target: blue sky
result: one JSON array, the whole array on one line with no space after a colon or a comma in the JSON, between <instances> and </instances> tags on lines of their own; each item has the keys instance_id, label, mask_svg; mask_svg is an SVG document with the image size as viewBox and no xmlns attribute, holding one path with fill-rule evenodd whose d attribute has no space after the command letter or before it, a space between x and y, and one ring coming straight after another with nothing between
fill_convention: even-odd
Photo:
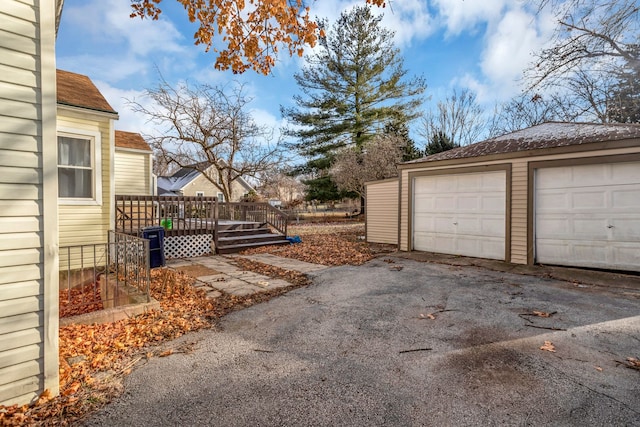
<instances>
[{"instance_id":1,"label":"blue sky","mask_svg":"<svg viewBox=\"0 0 640 427\"><path fill-rule=\"evenodd\" d=\"M241 76L213 69L214 57L200 46L193 45L194 26L189 23L181 6L172 0L162 1L163 12L159 21L131 19L129 0L66 0L56 46L58 68L88 75L120 115L116 129L151 134L152 130L145 117L134 114L126 104L126 99L133 99L144 104L143 91L158 84L158 70L171 85L184 80L215 85L235 80L244 84L253 101L250 105L254 117L259 123L278 128L285 124L280 114L280 105L292 106L292 95L298 91L292 76L304 64L302 59L282 56L270 76L259 75L250 70ZM548 14L537 14L526 0L395 0L385 9L373 8L384 14L383 25L396 32L395 41L403 55L409 75L423 75L427 82L427 98L423 108L426 112L455 89L468 88L475 93L480 104L490 112L496 103L504 101L519 93L522 70L532 62L531 52L541 48L551 35L554 21ZM365 1L316 0L310 4L314 16L325 17L334 22L342 11ZM420 125L418 121L411 126L415 136Z\"/></svg>"}]
</instances>

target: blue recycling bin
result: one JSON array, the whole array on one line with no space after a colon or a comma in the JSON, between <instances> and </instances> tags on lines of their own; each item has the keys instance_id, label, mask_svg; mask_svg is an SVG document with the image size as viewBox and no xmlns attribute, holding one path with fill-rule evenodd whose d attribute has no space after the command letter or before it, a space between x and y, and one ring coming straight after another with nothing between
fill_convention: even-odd
<instances>
[{"instance_id":1,"label":"blue recycling bin","mask_svg":"<svg viewBox=\"0 0 640 427\"><path fill-rule=\"evenodd\" d=\"M149 240L149 252L150 268L160 267L165 265L164 242L165 229L161 226L150 226L142 229L142 238Z\"/></svg>"}]
</instances>

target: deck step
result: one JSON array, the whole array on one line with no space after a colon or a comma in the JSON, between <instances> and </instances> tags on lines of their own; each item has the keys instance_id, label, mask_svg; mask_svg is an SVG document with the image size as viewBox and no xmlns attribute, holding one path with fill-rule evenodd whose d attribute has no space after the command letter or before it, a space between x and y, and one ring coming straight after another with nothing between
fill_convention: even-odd
<instances>
[{"instance_id":1,"label":"deck step","mask_svg":"<svg viewBox=\"0 0 640 427\"><path fill-rule=\"evenodd\" d=\"M254 243L267 242L279 240L283 240L285 237L279 234L269 233L262 233L264 234L259 234L237 235L225 237L218 237L218 246L225 246L241 244L246 243Z\"/></svg>"},{"instance_id":2,"label":"deck step","mask_svg":"<svg viewBox=\"0 0 640 427\"><path fill-rule=\"evenodd\" d=\"M258 242L252 242L221 246L216 249L219 254L223 254L236 253L248 249L258 247L270 245L279 245L290 244L289 241L280 236L281 238L278 240L274 240Z\"/></svg>"},{"instance_id":3,"label":"deck step","mask_svg":"<svg viewBox=\"0 0 640 427\"><path fill-rule=\"evenodd\" d=\"M225 230L220 230L218 234L219 235L219 239L240 236L241 236L268 234L272 232L266 227L262 227L260 228L249 228L245 229Z\"/></svg>"}]
</instances>

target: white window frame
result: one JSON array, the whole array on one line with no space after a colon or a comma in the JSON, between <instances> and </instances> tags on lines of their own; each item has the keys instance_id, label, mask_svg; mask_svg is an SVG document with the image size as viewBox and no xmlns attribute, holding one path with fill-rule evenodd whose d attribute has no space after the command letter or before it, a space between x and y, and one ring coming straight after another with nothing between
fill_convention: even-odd
<instances>
[{"instance_id":1,"label":"white window frame","mask_svg":"<svg viewBox=\"0 0 640 427\"><path fill-rule=\"evenodd\" d=\"M218 192L217 195L218 202L223 202L223 203L225 202L224 197L224 193L220 192Z\"/></svg>"},{"instance_id":2,"label":"white window frame","mask_svg":"<svg viewBox=\"0 0 640 427\"><path fill-rule=\"evenodd\" d=\"M205 195L204 191L196 191L195 194L196 197L204 197Z\"/></svg>"},{"instance_id":3,"label":"white window frame","mask_svg":"<svg viewBox=\"0 0 640 427\"><path fill-rule=\"evenodd\" d=\"M61 205L93 205L102 206L102 160L101 151L102 147L101 140L101 133L97 131L64 127L58 127L56 139L56 153L57 151L58 137L65 137L82 139L86 139L90 141L91 156L92 164L92 181L93 189L91 198L70 198L58 197L58 203Z\"/></svg>"}]
</instances>

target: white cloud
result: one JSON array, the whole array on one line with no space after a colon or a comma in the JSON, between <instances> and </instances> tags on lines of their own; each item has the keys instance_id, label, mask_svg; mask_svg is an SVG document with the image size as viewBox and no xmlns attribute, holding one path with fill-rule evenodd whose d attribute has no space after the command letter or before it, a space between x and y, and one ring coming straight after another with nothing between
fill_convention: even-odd
<instances>
[{"instance_id":1,"label":"white cloud","mask_svg":"<svg viewBox=\"0 0 640 427\"><path fill-rule=\"evenodd\" d=\"M140 113L134 113L128 103L130 101L136 101L148 108L154 105L153 101L145 96L144 91L136 90L126 90L114 87L103 81L94 80L94 82L105 98L119 115L119 119L115 123L115 129L146 134L154 134L157 130L157 126L152 123L147 122L147 117Z\"/></svg>"},{"instance_id":2,"label":"white cloud","mask_svg":"<svg viewBox=\"0 0 640 427\"><path fill-rule=\"evenodd\" d=\"M489 81L493 82L500 95L510 95L519 89L522 72L532 61L531 53L541 46L542 42L535 26L535 16L531 15L520 10L514 10L506 13L496 27L494 32L487 35L487 45L482 55L481 66L483 73Z\"/></svg>"},{"instance_id":3,"label":"white cloud","mask_svg":"<svg viewBox=\"0 0 640 427\"><path fill-rule=\"evenodd\" d=\"M381 10L384 12L383 25L396 33L395 39L396 43L399 47L410 45L413 40L417 39L421 40L432 34L435 29L435 25L434 20L429 11L427 2L422 0L404 0L391 3L391 7L387 7Z\"/></svg>"},{"instance_id":4,"label":"white cloud","mask_svg":"<svg viewBox=\"0 0 640 427\"><path fill-rule=\"evenodd\" d=\"M438 10L440 17L444 20L443 25L446 29L448 35L455 36L465 31L473 32L478 24L492 22L500 18L503 10L507 4L515 4L520 2L517 0L472 0L468 1L458 0L434 0L434 3Z\"/></svg>"},{"instance_id":5,"label":"white cloud","mask_svg":"<svg viewBox=\"0 0 640 427\"><path fill-rule=\"evenodd\" d=\"M190 40L185 42L186 37L182 35L178 29L164 14L156 21L129 17L131 10L128 2L119 0L88 0L84 2L66 0L61 25L62 36L67 38L64 48L58 57L58 63L65 69L86 74L93 78L109 82L112 84L134 78L137 82L155 80L154 70L156 66L165 74L170 74L177 69L183 72L193 69L199 48L193 46ZM76 44L72 41L76 38L81 38Z\"/></svg>"}]
</instances>

